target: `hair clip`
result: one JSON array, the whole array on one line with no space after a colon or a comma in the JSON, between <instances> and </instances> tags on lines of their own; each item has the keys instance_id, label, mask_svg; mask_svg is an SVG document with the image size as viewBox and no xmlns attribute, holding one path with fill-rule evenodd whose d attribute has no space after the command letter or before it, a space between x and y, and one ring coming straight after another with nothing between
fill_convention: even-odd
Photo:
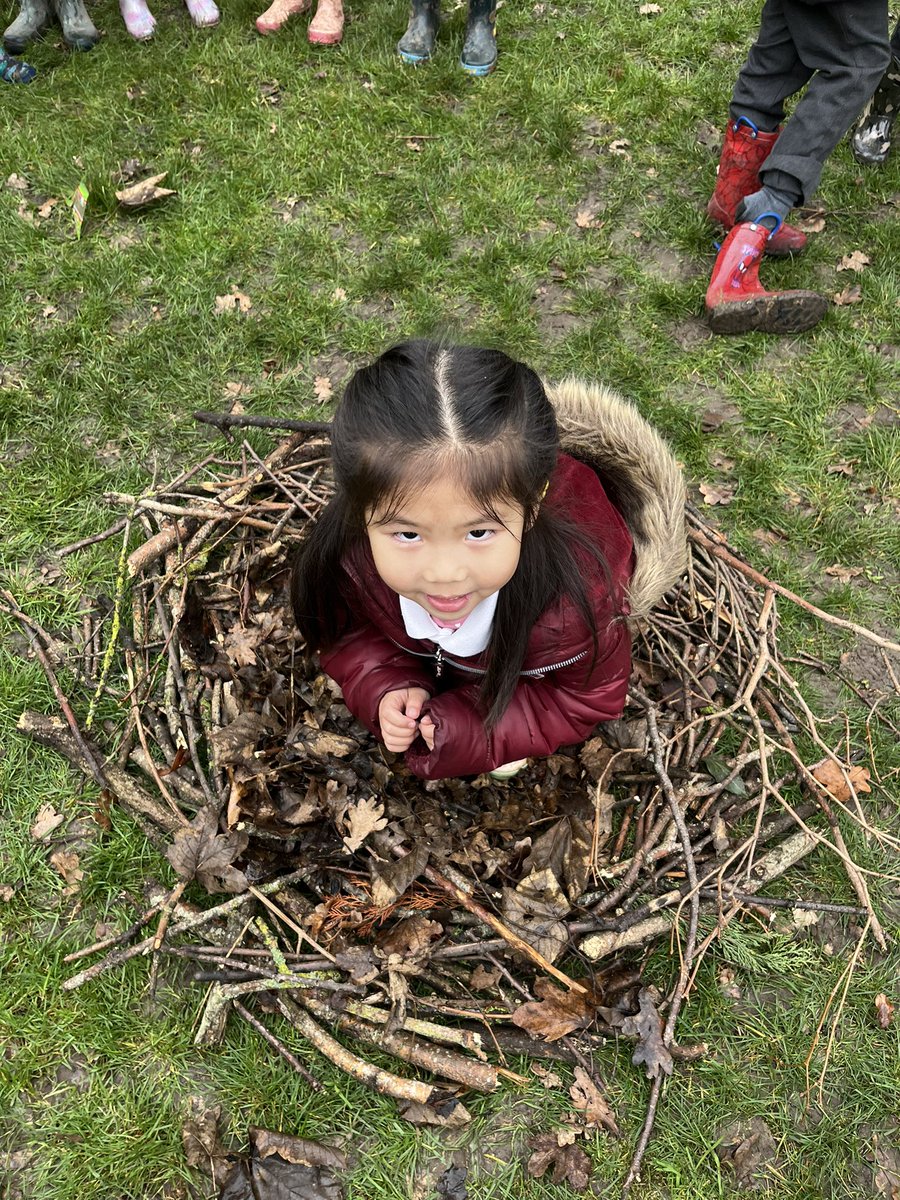
<instances>
[{"instance_id":1,"label":"hair clip","mask_svg":"<svg viewBox=\"0 0 900 1200\"><path fill-rule=\"evenodd\" d=\"M543 500L546 495L550 485L549 478L543 488L540 496L540 500Z\"/></svg>"}]
</instances>

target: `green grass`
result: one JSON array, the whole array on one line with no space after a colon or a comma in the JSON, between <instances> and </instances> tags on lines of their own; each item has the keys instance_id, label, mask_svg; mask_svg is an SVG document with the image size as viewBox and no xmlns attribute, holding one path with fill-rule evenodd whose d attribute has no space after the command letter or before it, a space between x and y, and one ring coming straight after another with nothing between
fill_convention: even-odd
<instances>
[{"instance_id":1,"label":"green grass","mask_svg":"<svg viewBox=\"0 0 900 1200\"><path fill-rule=\"evenodd\" d=\"M217 445L190 412L224 405L228 382L246 385L241 401L251 413L317 416L313 385L412 333L441 332L503 346L552 377L575 372L620 387L670 436L692 482L736 482L735 500L714 515L757 566L821 605L889 632L900 627L900 467L896 423L900 376L900 158L864 175L842 144L825 170L819 199L828 223L799 261L764 265L768 285L837 291L859 281L862 303L833 309L819 328L801 338L711 338L700 319L714 236L702 215L717 161L697 132L722 123L732 83L759 16L752 0L702 6L668 0L656 18L620 1L501 8L499 70L478 84L457 69L464 13L449 12L433 64L411 71L393 53L406 16L404 3L353 6L344 45L324 53L306 46L303 20L265 40L251 28L257 7L229 6L219 30L195 32L179 4L154 5L160 28L152 45L130 43L111 0L92 9L106 37L90 55L68 55L51 36L29 55L41 74L30 88L3 88L0 162L30 183L28 194L0 185L2 384L0 391L0 570L22 606L51 630L77 624L79 596L113 590L118 549L115 541L54 563L52 549L106 527L117 515L102 494L141 491ZM338 1135L353 1152L348 1200L425 1194L461 1139L410 1129L392 1108L294 1046L327 1087L315 1095L242 1028L230 1028L221 1051L197 1051L190 1037L201 994L174 972L151 1004L144 962L66 994L64 954L93 940L96 923L133 921L148 877L171 883L168 866L121 815L106 835L86 824L81 895L71 897L28 831L42 803L90 819L96 797L57 760L14 733L21 709L55 707L48 685L4 618L0 676L1 883L16 890L0 910L0 1017L6 1041L0 1074L0 1149L15 1158L7 1193L49 1200L176 1195L186 1173L179 1133L189 1094L222 1104L237 1145L252 1122L308 1136ZM898 1027L878 1028L872 998L882 990L897 1000L898 954L863 953L837 1033L820 1109L805 1110L804 1059L848 951L836 922L802 935L781 919L771 937L749 920L706 957L678 1029L682 1041L707 1040L711 1053L668 1083L636 1197L702 1200L734 1194L713 1150L721 1127L738 1117L763 1116L779 1144L774 1193L782 1197L871 1196L874 1135L897 1147ZM478 1158L468 1182L476 1200L563 1196L563 1188L523 1178L520 1149L529 1130L557 1127L567 1099L537 1086L472 1102ZM597 1058L625 1137L591 1144L599 1194L616 1194L642 1122L650 1084L612 1044ZM128 214L115 201L121 164L134 157L179 193L151 210ZM782 643L837 661L854 644L783 603ZM873 746L885 780L872 793L869 810L897 832L897 745L873 727ZM818 854L781 895L800 887L853 903L839 866ZM848 830L850 849L870 870L896 872L896 861ZM76 241L65 199L82 179L91 193L83 237ZM700 420L711 395L735 404L739 418L704 434ZM871 890L897 937L897 884L874 876ZM237 288L252 300L248 314L216 313L216 298ZM658 947L648 968L662 988L672 980L673 961ZM859 278L835 268L853 248L872 259ZM845 586L822 575L835 562L864 572ZM730 964L743 995L724 996L718 974ZM851 709L852 745L866 751L864 719ZM580 229L574 214L588 205L600 227ZM39 204L61 200L44 219Z\"/></svg>"}]
</instances>

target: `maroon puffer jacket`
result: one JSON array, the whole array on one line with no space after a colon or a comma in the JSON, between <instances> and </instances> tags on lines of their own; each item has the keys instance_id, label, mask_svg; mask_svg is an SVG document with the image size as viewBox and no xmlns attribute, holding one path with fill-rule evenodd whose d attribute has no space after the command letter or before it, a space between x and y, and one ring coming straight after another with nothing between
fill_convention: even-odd
<instances>
[{"instance_id":1,"label":"maroon puffer jacket","mask_svg":"<svg viewBox=\"0 0 900 1200\"><path fill-rule=\"evenodd\" d=\"M601 570L594 564L586 583L598 630L598 652L591 668L593 645L591 634L571 600L564 596L544 613L531 631L520 682L506 711L489 733L476 707L479 673L484 670L485 654L457 660L442 655L434 643L410 638L406 633L397 596L377 575L367 544L344 563L340 597L354 615L355 628L321 657L322 666L341 686L347 706L379 738L378 706L385 693L416 685L432 694L423 710L435 723L435 748L430 753L422 739L417 737L405 757L413 773L428 779L480 773L516 759L548 755L562 745L584 740L599 722L621 716L630 672L630 635L625 622L614 615L627 607L625 596L633 565L632 538L619 511L612 505L593 469L561 453L545 502L560 509L601 548L608 564L613 594Z\"/></svg>"}]
</instances>

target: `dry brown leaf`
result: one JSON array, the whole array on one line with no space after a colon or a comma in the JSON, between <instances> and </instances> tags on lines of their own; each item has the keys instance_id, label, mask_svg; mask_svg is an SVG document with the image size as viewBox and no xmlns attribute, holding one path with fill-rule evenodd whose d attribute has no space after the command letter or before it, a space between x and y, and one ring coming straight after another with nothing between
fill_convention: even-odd
<instances>
[{"instance_id":1,"label":"dry brown leaf","mask_svg":"<svg viewBox=\"0 0 900 1200\"><path fill-rule=\"evenodd\" d=\"M847 460L835 463L826 468L826 474L842 475L846 477L852 477L854 474L854 466L858 460L854 459L852 460Z\"/></svg>"},{"instance_id":2,"label":"dry brown leaf","mask_svg":"<svg viewBox=\"0 0 900 1200\"><path fill-rule=\"evenodd\" d=\"M234 624L225 638L224 649L230 661L240 667L256 665L257 661L255 652L264 638L264 631L256 626L243 626L239 624Z\"/></svg>"},{"instance_id":3,"label":"dry brown leaf","mask_svg":"<svg viewBox=\"0 0 900 1200\"><path fill-rule=\"evenodd\" d=\"M856 765L843 765L830 758L825 758L810 768L812 776L839 802L848 802L852 797L851 786L859 794L869 793L871 789L868 783L870 772L867 768Z\"/></svg>"},{"instance_id":4,"label":"dry brown leaf","mask_svg":"<svg viewBox=\"0 0 900 1200\"><path fill-rule=\"evenodd\" d=\"M314 394L319 402L323 403L331 398L333 394L333 388L330 378L326 376L316 376L314 380Z\"/></svg>"},{"instance_id":5,"label":"dry brown leaf","mask_svg":"<svg viewBox=\"0 0 900 1200\"><path fill-rule=\"evenodd\" d=\"M660 5L653 3L646 3L641 5L640 4L638 11L640 15L654 15L660 13L662 10Z\"/></svg>"},{"instance_id":6,"label":"dry brown leaf","mask_svg":"<svg viewBox=\"0 0 900 1200\"><path fill-rule=\"evenodd\" d=\"M332 293L332 300L339 302L344 302L347 298L347 292L341 287L336 287Z\"/></svg>"},{"instance_id":7,"label":"dry brown leaf","mask_svg":"<svg viewBox=\"0 0 900 1200\"><path fill-rule=\"evenodd\" d=\"M653 992L648 988L642 988L638 994L639 1014L625 1018L622 1028L624 1034L632 1036L637 1035L638 1043L632 1056L632 1064L637 1065L643 1064L648 1078L655 1078L661 1073L671 1075L673 1068L672 1056L662 1040L663 1023L657 1010Z\"/></svg>"},{"instance_id":8,"label":"dry brown leaf","mask_svg":"<svg viewBox=\"0 0 900 1200\"><path fill-rule=\"evenodd\" d=\"M18 191L29 191L30 185L27 179L12 172L7 178L4 185L11 190Z\"/></svg>"},{"instance_id":9,"label":"dry brown leaf","mask_svg":"<svg viewBox=\"0 0 900 1200\"><path fill-rule=\"evenodd\" d=\"M575 217L575 224L580 228L601 228L603 223L596 220L597 210L590 207L584 207L576 210Z\"/></svg>"},{"instance_id":10,"label":"dry brown leaf","mask_svg":"<svg viewBox=\"0 0 900 1200\"><path fill-rule=\"evenodd\" d=\"M620 1134L613 1112L593 1080L581 1066L575 1066L575 1080L568 1091L576 1109L584 1114L587 1126L606 1129L616 1137Z\"/></svg>"},{"instance_id":11,"label":"dry brown leaf","mask_svg":"<svg viewBox=\"0 0 900 1200\"><path fill-rule=\"evenodd\" d=\"M471 987L477 990L490 990L495 986L501 977L501 973L499 969L493 967L489 968L485 968L483 964L478 963L473 971L469 982Z\"/></svg>"},{"instance_id":12,"label":"dry brown leaf","mask_svg":"<svg viewBox=\"0 0 900 1200\"><path fill-rule=\"evenodd\" d=\"M824 231L826 227L826 215L825 210L819 209L799 210L796 216L792 215L791 224L805 233L818 233Z\"/></svg>"},{"instance_id":13,"label":"dry brown leaf","mask_svg":"<svg viewBox=\"0 0 900 1200\"><path fill-rule=\"evenodd\" d=\"M237 311L243 314L248 312L253 308L252 300L244 293L239 290L235 285L231 285L231 293L224 295L217 295L215 299L214 312L223 313Z\"/></svg>"},{"instance_id":14,"label":"dry brown leaf","mask_svg":"<svg viewBox=\"0 0 900 1200\"><path fill-rule=\"evenodd\" d=\"M861 285L856 284L846 286L841 292L833 294L833 303L838 306L847 306L856 304L862 302L862 290Z\"/></svg>"},{"instance_id":15,"label":"dry brown leaf","mask_svg":"<svg viewBox=\"0 0 900 1200\"><path fill-rule=\"evenodd\" d=\"M561 1087L563 1082L560 1076L551 1069L545 1067L539 1063L535 1062L530 1065L531 1072L541 1081L544 1088L548 1090Z\"/></svg>"},{"instance_id":16,"label":"dry brown leaf","mask_svg":"<svg viewBox=\"0 0 900 1200\"><path fill-rule=\"evenodd\" d=\"M56 850L50 857L50 863L65 881L67 886L65 890L66 894L77 892L81 881L84 877L84 873L80 866L79 856L74 851Z\"/></svg>"},{"instance_id":17,"label":"dry brown leaf","mask_svg":"<svg viewBox=\"0 0 900 1200\"><path fill-rule=\"evenodd\" d=\"M388 823L384 815L384 805L374 797L362 797L348 807L345 817L348 833L343 839L344 846L351 853L355 853L371 833L384 829Z\"/></svg>"},{"instance_id":18,"label":"dry brown leaf","mask_svg":"<svg viewBox=\"0 0 900 1200\"><path fill-rule=\"evenodd\" d=\"M851 270L855 272L862 272L871 262L870 258L865 254L857 249L848 254L843 257L837 267L837 271L842 271Z\"/></svg>"},{"instance_id":19,"label":"dry brown leaf","mask_svg":"<svg viewBox=\"0 0 900 1200\"><path fill-rule=\"evenodd\" d=\"M725 506L732 502L736 493L736 485L728 484L716 484L716 485L701 483L699 489L707 505L718 505Z\"/></svg>"},{"instance_id":20,"label":"dry brown leaf","mask_svg":"<svg viewBox=\"0 0 900 1200\"><path fill-rule=\"evenodd\" d=\"M52 214L53 210L60 202L58 198L52 198L47 200L37 208L37 217L40 219L46 219Z\"/></svg>"},{"instance_id":21,"label":"dry brown leaf","mask_svg":"<svg viewBox=\"0 0 900 1200\"><path fill-rule=\"evenodd\" d=\"M842 583L849 583L851 579L858 577L863 573L863 568L859 567L848 568L835 563L825 569L825 574L835 578Z\"/></svg>"},{"instance_id":22,"label":"dry brown leaf","mask_svg":"<svg viewBox=\"0 0 900 1200\"><path fill-rule=\"evenodd\" d=\"M218 815L213 808L200 810L188 828L177 831L173 844L166 851L166 857L178 875L189 881L196 878L209 893L227 892L240 893L248 887L248 881L244 873L233 866L234 861L243 853L249 842L248 835L231 831L225 835L218 833Z\"/></svg>"},{"instance_id":23,"label":"dry brown leaf","mask_svg":"<svg viewBox=\"0 0 900 1200\"><path fill-rule=\"evenodd\" d=\"M542 1133L530 1139L528 1145L533 1151L527 1163L528 1174L534 1178L541 1178L552 1165L553 1170L551 1178L555 1185L566 1181L575 1191L582 1191L587 1187L592 1170L592 1165L587 1155L579 1146L561 1143L556 1133Z\"/></svg>"},{"instance_id":24,"label":"dry brown leaf","mask_svg":"<svg viewBox=\"0 0 900 1200\"><path fill-rule=\"evenodd\" d=\"M420 142L412 138L405 141L405 145L407 149L416 152L421 152L422 146Z\"/></svg>"},{"instance_id":25,"label":"dry brown leaf","mask_svg":"<svg viewBox=\"0 0 900 1200\"><path fill-rule=\"evenodd\" d=\"M468 1123L471 1119L471 1115L462 1103L454 1097L441 1099L437 1104L426 1104L411 1100L402 1100L398 1102L398 1115L402 1118L414 1125L440 1126L446 1128L458 1128Z\"/></svg>"},{"instance_id":26,"label":"dry brown leaf","mask_svg":"<svg viewBox=\"0 0 900 1200\"><path fill-rule=\"evenodd\" d=\"M631 145L630 141L624 138L614 140L610 143L608 148L610 153L614 155L629 158L631 157L627 149Z\"/></svg>"},{"instance_id":27,"label":"dry brown leaf","mask_svg":"<svg viewBox=\"0 0 900 1200\"><path fill-rule=\"evenodd\" d=\"M541 1037L548 1041L554 1041L577 1029L586 1027L594 1017L594 1006L584 993L566 992L556 987L548 980L541 978L535 981L534 991L540 1000L525 1002L511 1014L513 1023L524 1029L533 1037Z\"/></svg>"},{"instance_id":28,"label":"dry brown leaf","mask_svg":"<svg viewBox=\"0 0 900 1200\"><path fill-rule=\"evenodd\" d=\"M30 830L31 837L36 840L43 840L59 826L65 819L63 815L56 812L51 804L47 803L41 806L35 821Z\"/></svg>"},{"instance_id":29,"label":"dry brown leaf","mask_svg":"<svg viewBox=\"0 0 900 1200\"><path fill-rule=\"evenodd\" d=\"M876 1015L880 1026L884 1029L888 1028L893 1018L894 1010L894 1006L888 999L885 993L879 993L875 998L875 1002Z\"/></svg>"},{"instance_id":30,"label":"dry brown leaf","mask_svg":"<svg viewBox=\"0 0 900 1200\"><path fill-rule=\"evenodd\" d=\"M15 888L9 885L0 885L0 901L9 902L15 893Z\"/></svg>"},{"instance_id":31,"label":"dry brown leaf","mask_svg":"<svg viewBox=\"0 0 900 1200\"><path fill-rule=\"evenodd\" d=\"M164 172L158 174L137 182L115 192L116 197L122 205L129 207L141 207L175 194L177 190L158 186L169 172Z\"/></svg>"}]
</instances>

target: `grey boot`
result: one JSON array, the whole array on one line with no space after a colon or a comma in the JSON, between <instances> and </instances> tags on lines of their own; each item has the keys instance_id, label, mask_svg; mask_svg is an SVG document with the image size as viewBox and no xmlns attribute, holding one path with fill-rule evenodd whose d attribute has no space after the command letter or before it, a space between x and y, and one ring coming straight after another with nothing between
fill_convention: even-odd
<instances>
[{"instance_id":1,"label":"grey boot","mask_svg":"<svg viewBox=\"0 0 900 1200\"><path fill-rule=\"evenodd\" d=\"M3 40L8 50L15 55L21 53L29 42L41 34L50 22L51 15L47 0L20 0L20 9L18 17L5 31Z\"/></svg>"},{"instance_id":2,"label":"grey boot","mask_svg":"<svg viewBox=\"0 0 900 1200\"><path fill-rule=\"evenodd\" d=\"M431 57L440 22L440 0L412 0L411 12L407 29L397 46L398 53L404 61L413 64L419 64L425 62Z\"/></svg>"},{"instance_id":3,"label":"grey boot","mask_svg":"<svg viewBox=\"0 0 900 1200\"><path fill-rule=\"evenodd\" d=\"M495 32L496 10L496 0L469 0L466 33L460 64L466 73L476 76L485 76L493 71L497 60L497 54Z\"/></svg>"},{"instance_id":4,"label":"grey boot","mask_svg":"<svg viewBox=\"0 0 900 1200\"><path fill-rule=\"evenodd\" d=\"M885 162L891 149L892 128L900 105L900 59L894 56L873 97L863 114L851 140L851 148L854 158L863 165L879 165Z\"/></svg>"},{"instance_id":5,"label":"grey boot","mask_svg":"<svg viewBox=\"0 0 900 1200\"><path fill-rule=\"evenodd\" d=\"M92 49L100 39L100 35L90 18L82 0L52 0L52 4L60 24L65 42L74 49L85 51Z\"/></svg>"}]
</instances>

